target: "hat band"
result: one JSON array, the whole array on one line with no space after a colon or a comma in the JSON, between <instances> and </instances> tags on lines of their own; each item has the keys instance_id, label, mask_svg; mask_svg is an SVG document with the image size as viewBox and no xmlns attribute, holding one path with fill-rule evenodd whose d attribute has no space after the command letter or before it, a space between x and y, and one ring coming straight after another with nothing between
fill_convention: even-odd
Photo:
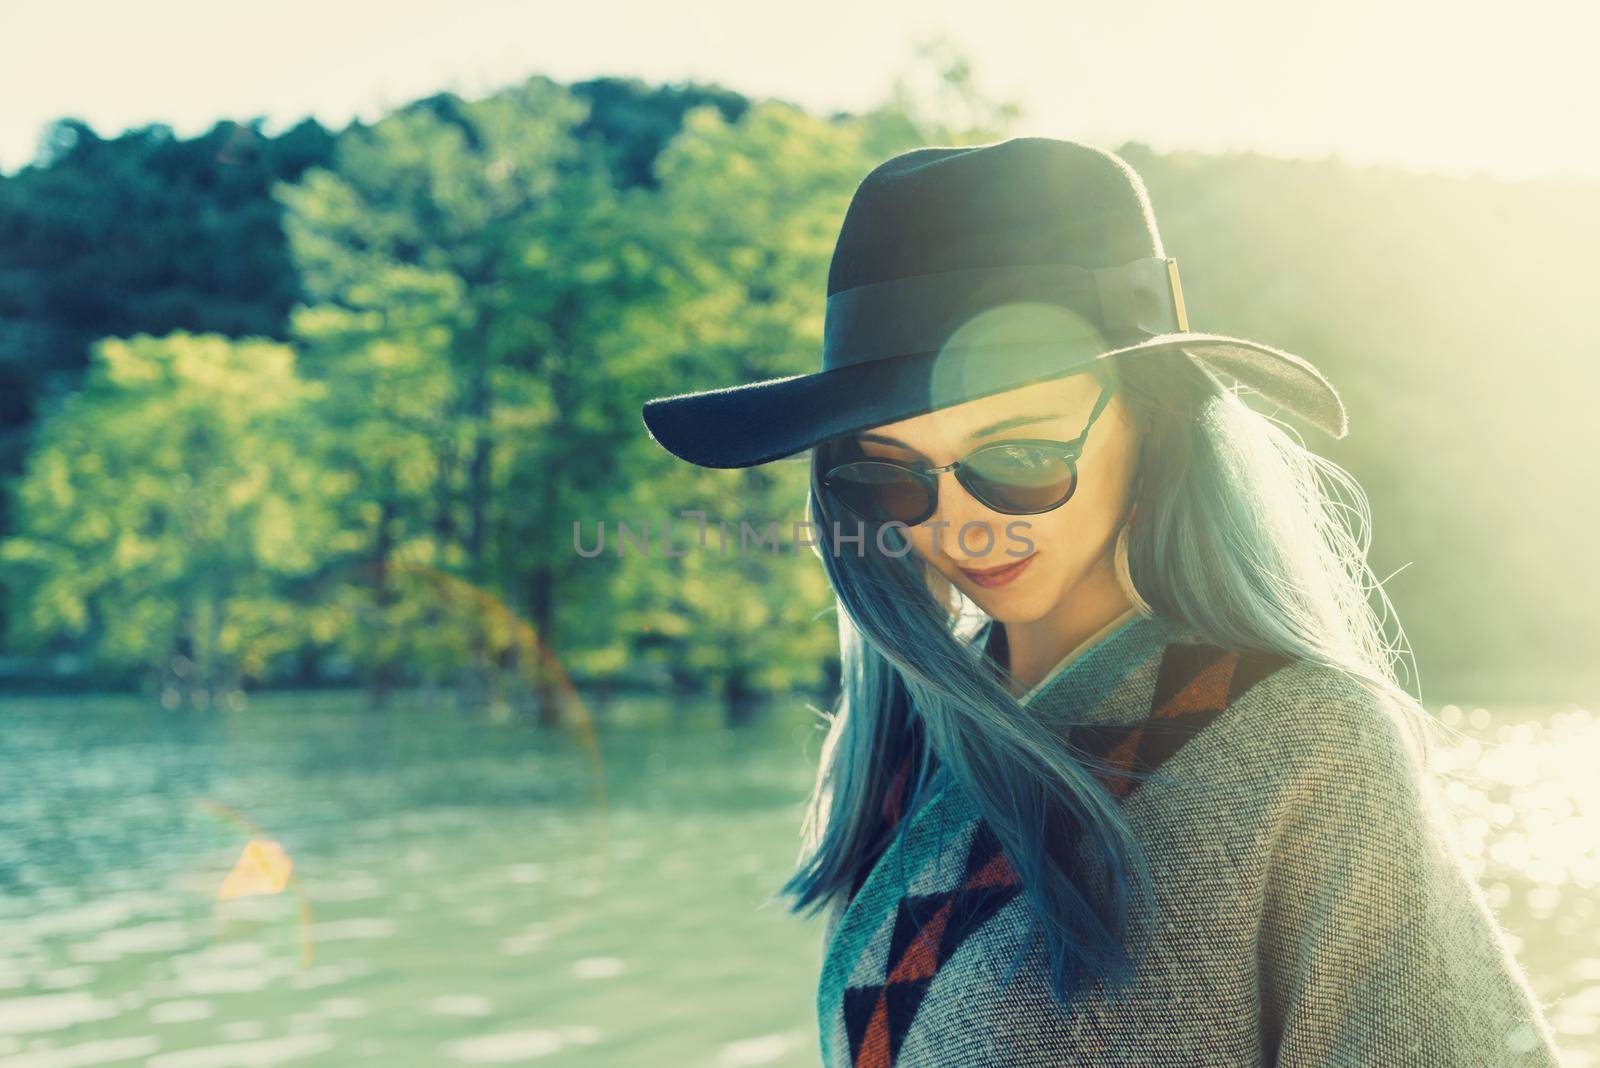
<instances>
[{"instance_id":1,"label":"hat band","mask_svg":"<svg viewBox=\"0 0 1600 1068\"><path fill-rule=\"evenodd\" d=\"M868 284L835 293L826 300L823 351L823 371L914 353L1032 343L1082 343L1106 348L1137 342L1154 335L1188 330L1175 258L1152 257L1110 267L1088 268L1062 263L1028 264L958 269Z\"/></svg>"}]
</instances>

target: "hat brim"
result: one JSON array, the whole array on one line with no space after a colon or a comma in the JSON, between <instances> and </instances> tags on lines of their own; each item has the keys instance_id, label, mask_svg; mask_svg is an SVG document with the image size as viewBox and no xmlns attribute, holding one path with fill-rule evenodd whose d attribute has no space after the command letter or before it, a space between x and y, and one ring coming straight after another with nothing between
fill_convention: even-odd
<instances>
[{"instance_id":1,"label":"hat brim","mask_svg":"<svg viewBox=\"0 0 1600 1068\"><path fill-rule=\"evenodd\" d=\"M1132 345L1085 356L1063 358L1060 348L1041 344L999 354L993 349L951 350L898 356L835 369L653 399L643 405L643 419L654 439L677 457L707 468L745 468L798 455L833 437L871 428L1023 385L1083 372L1106 360L1174 350L1254 390L1337 439L1347 434L1347 415L1338 393L1315 367L1301 357L1253 340L1209 333L1177 332L1154 336Z\"/></svg>"}]
</instances>

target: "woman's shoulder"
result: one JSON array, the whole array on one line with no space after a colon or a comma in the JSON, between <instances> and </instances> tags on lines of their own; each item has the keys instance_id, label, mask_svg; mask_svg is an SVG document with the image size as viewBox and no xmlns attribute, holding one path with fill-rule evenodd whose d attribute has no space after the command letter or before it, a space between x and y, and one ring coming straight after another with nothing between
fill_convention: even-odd
<instances>
[{"instance_id":1,"label":"woman's shoulder","mask_svg":"<svg viewBox=\"0 0 1600 1068\"><path fill-rule=\"evenodd\" d=\"M1181 625L1169 625L1155 672L1152 712L1156 716L1206 704L1216 712L1214 725L1231 734L1242 731L1263 745L1291 743L1300 750L1336 750L1365 747L1395 747L1425 715L1406 692L1336 662L1277 651L1216 643Z\"/></svg>"},{"instance_id":2,"label":"woman's shoulder","mask_svg":"<svg viewBox=\"0 0 1600 1068\"><path fill-rule=\"evenodd\" d=\"M1426 712L1402 689L1369 679L1343 665L1307 658L1242 651L1237 653L1241 663L1264 662L1269 666L1253 684L1235 694L1214 726L1225 746L1242 756L1254 756L1276 767L1285 778L1309 788L1370 791L1378 787L1411 792L1427 766L1428 732Z\"/></svg>"},{"instance_id":3,"label":"woman's shoulder","mask_svg":"<svg viewBox=\"0 0 1600 1068\"><path fill-rule=\"evenodd\" d=\"M1164 700L1194 700L1202 690L1212 692L1213 701L1224 700L1228 706L1274 707L1316 705L1358 715L1375 713L1377 704L1392 702L1383 690L1352 670L1330 661L1274 650L1221 643L1205 638L1195 630L1176 623L1164 623L1161 635L1153 702L1158 709Z\"/></svg>"},{"instance_id":4,"label":"woman's shoulder","mask_svg":"<svg viewBox=\"0 0 1600 1068\"><path fill-rule=\"evenodd\" d=\"M1391 783L1414 779L1419 764L1413 753L1422 737L1404 723L1402 706L1385 687L1333 663L1267 650L1228 646L1205 640L1189 629L1167 629L1153 651L1104 704L1105 714L1091 714L1072 726L1072 743L1078 751L1105 764L1104 777L1119 796L1131 794L1139 777L1125 772L1170 774L1174 782L1226 784L1260 795L1295 795L1329 786L1342 788L1378 768Z\"/></svg>"}]
</instances>

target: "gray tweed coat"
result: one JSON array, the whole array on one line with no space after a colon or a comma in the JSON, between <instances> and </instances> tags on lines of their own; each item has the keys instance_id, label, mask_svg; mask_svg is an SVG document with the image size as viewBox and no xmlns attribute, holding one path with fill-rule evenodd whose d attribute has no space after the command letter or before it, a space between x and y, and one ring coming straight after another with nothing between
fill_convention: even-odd
<instances>
[{"instance_id":1,"label":"gray tweed coat","mask_svg":"<svg viewBox=\"0 0 1600 1068\"><path fill-rule=\"evenodd\" d=\"M1014 871L970 798L948 778L921 808L903 819L897 808L914 752L906 751L883 818L898 834L826 924L818 1006L823 1063L828 1066L1284 1066L1550 1066L1560 1063L1545 1016L1458 852L1421 757L1388 704L1339 671L1314 664L1215 648L1161 620L1137 616L1092 643L1023 702L1029 711L1075 723L1074 740L1123 769L1160 770L1154 779L1102 775L1149 854L1158 912L1132 918L1135 984L1114 994L1097 986L1068 1013L1051 999L1038 941L1009 987L999 982L1031 915Z\"/></svg>"}]
</instances>

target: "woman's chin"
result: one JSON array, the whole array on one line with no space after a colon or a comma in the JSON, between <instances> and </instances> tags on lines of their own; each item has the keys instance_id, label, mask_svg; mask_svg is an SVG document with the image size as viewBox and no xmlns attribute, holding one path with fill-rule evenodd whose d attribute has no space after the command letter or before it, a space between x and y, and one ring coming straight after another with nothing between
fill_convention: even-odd
<instances>
[{"instance_id":1,"label":"woman's chin","mask_svg":"<svg viewBox=\"0 0 1600 1068\"><path fill-rule=\"evenodd\" d=\"M1039 586L1032 584L987 588L977 587L970 583L962 583L960 589L982 610L993 619L1001 623L1018 624L1033 622L1047 614L1051 606L1051 600Z\"/></svg>"}]
</instances>

